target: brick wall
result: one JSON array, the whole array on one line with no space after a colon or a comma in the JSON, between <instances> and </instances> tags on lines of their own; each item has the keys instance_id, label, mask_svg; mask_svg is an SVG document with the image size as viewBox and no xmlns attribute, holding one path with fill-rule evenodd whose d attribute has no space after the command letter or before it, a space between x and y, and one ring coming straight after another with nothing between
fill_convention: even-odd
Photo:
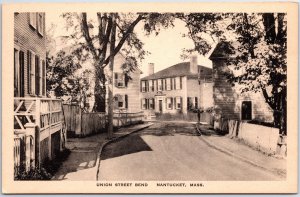
<instances>
[{"instance_id":1,"label":"brick wall","mask_svg":"<svg viewBox=\"0 0 300 197\"><path fill-rule=\"evenodd\" d=\"M28 94L28 75L27 54L28 50L30 50L40 57L40 59L45 61L46 59L46 43L45 32L43 32L43 36L38 33L37 29L32 28L29 24L29 13L16 13L14 16L14 47L18 50L20 50L24 52L24 85L25 97L28 96L34 96ZM45 20L44 22L44 28L42 29L45 29ZM43 12L44 18L45 19L45 15Z\"/></svg>"}]
</instances>

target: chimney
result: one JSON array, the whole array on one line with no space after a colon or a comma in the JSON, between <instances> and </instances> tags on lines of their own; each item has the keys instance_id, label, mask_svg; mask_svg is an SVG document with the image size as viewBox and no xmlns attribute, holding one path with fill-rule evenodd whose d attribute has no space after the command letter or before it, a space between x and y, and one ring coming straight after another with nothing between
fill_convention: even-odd
<instances>
[{"instance_id":1,"label":"chimney","mask_svg":"<svg viewBox=\"0 0 300 197\"><path fill-rule=\"evenodd\" d=\"M197 54L192 54L190 57L190 72L194 74L198 74L198 67L197 58Z\"/></svg>"},{"instance_id":2,"label":"chimney","mask_svg":"<svg viewBox=\"0 0 300 197\"><path fill-rule=\"evenodd\" d=\"M148 63L148 76L154 74L154 63Z\"/></svg>"}]
</instances>

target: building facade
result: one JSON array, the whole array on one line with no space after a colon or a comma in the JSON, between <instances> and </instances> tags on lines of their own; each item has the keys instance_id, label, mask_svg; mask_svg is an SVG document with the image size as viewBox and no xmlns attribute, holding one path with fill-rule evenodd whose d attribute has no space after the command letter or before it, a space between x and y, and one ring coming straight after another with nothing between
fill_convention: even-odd
<instances>
[{"instance_id":1,"label":"building facade","mask_svg":"<svg viewBox=\"0 0 300 197\"><path fill-rule=\"evenodd\" d=\"M133 71L129 72L126 72L123 67L125 63L125 58L123 54L119 53L115 56L114 64L113 77L114 75L113 83L114 83L113 87L114 103L114 111L117 112L123 112L134 113L139 112L141 111L140 104L139 95L140 91L140 80L141 70L137 68Z\"/></svg>"},{"instance_id":2,"label":"building facade","mask_svg":"<svg viewBox=\"0 0 300 197\"><path fill-rule=\"evenodd\" d=\"M46 97L46 48L45 25L45 13L15 13L14 20L14 97Z\"/></svg>"},{"instance_id":3,"label":"building facade","mask_svg":"<svg viewBox=\"0 0 300 197\"><path fill-rule=\"evenodd\" d=\"M212 92L211 69L197 64L197 56L192 56L189 62L185 62L174 65L158 72L154 73L154 64L150 63L149 66L149 75L141 79L141 107L147 115L152 115L156 113L165 114L167 113L172 114L186 114L190 111L200 108L208 108L213 106Z\"/></svg>"},{"instance_id":4,"label":"building facade","mask_svg":"<svg viewBox=\"0 0 300 197\"><path fill-rule=\"evenodd\" d=\"M230 68L226 64L226 59L230 57L226 51L228 43L224 42L220 42L216 47L210 56L210 60L212 60L213 66L213 79L214 83L213 88L213 97L215 105L220 109L220 114L223 118L227 119L238 120L246 121L255 120L263 122L273 122L273 112L266 102L262 92L252 92L240 93L241 85L237 84L233 85L227 82L226 75L227 72L232 72Z\"/></svg>"}]
</instances>

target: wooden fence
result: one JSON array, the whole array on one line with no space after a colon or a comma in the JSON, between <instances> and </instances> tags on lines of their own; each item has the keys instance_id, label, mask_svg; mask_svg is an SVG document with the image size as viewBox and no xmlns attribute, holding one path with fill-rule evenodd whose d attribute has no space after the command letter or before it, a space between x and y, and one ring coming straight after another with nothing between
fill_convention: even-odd
<instances>
[{"instance_id":1,"label":"wooden fence","mask_svg":"<svg viewBox=\"0 0 300 197\"><path fill-rule=\"evenodd\" d=\"M76 105L69 105L65 104L63 106L67 131L69 137L82 137L93 134L98 133L103 133L106 131L107 121L107 117L105 113L99 112L82 112L80 106ZM138 123L142 121L143 116L143 112L133 113L121 113L117 112L119 113L114 113L113 119L113 123L114 127L119 127L126 126Z\"/></svg>"}]
</instances>

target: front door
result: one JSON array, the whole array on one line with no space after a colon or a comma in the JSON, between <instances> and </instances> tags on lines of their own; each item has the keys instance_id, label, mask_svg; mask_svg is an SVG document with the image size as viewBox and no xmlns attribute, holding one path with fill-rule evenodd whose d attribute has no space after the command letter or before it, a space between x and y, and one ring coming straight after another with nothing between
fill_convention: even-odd
<instances>
[{"instance_id":1,"label":"front door","mask_svg":"<svg viewBox=\"0 0 300 197\"><path fill-rule=\"evenodd\" d=\"M162 100L159 100L159 112L162 113L162 108L163 110L162 104Z\"/></svg>"}]
</instances>

